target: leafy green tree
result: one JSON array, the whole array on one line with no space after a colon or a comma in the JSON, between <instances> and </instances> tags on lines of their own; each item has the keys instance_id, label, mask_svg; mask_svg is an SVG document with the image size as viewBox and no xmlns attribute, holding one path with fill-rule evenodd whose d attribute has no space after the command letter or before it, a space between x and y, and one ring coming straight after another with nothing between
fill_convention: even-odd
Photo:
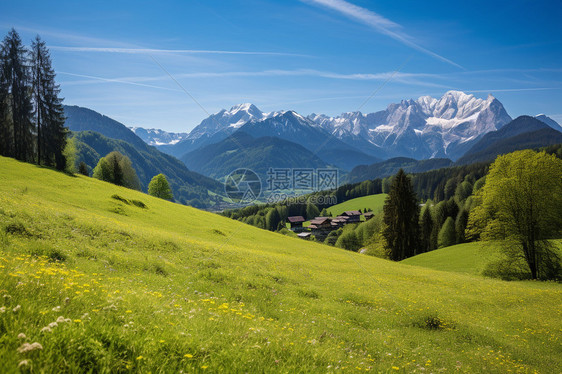
<instances>
[{"instance_id":1,"label":"leafy green tree","mask_svg":"<svg viewBox=\"0 0 562 374\"><path fill-rule=\"evenodd\" d=\"M419 205L410 180L404 171L401 168L393 179L391 187L383 209L384 213L384 222L385 226L383 233L389 253L389 258L395 261L399 261L412 256L420 252L419 233Z\"/></svg>"},{"instance_id":2,"label":"leafy green tree","mask_svg":"<svg viewBox=\"0 0 562 374\"><path fill-rule=\"evenodd\" d=\"M444 224L439 232L438 241L438 247L440 248L450 246L456 244L456 239L455 222L452 217L448 217Z\"/></svg>"},{"instance_id":3,"label":"leafy green tree","mask_svg":"<svg viewBox=\"0 0 562 374\"><path fill-rule=\"evenodd\" d=\"M148 189L148 193L153 196L167 200L173 201L173 194L170 187L168 182L164 174L159 174L154 176L149 184Z\"/></svg>"},{"instance_id":4,"label":"leafy green tree","mask_svg":"<svg viewBox=\"0 0 562 374\"><path fill-rule=\"evenodd\" d=\"M116 151L113 151L106 156L100 159L96 167L93 172L93 177L108 182L118 185L137 190L140 190L140 182L129 158Z\"/></svg>"},{"instance_id":5,"label":"leafy green tree","mask_svg":"<svg viewBox=\"0 0 562 374\"><path fill-rule=\"evenodd\" d=\"M549 239L560 237L562 224L562 160L542 152L538 153L531 150L523 150L498 157L491 166L484 185L478 192L476 197L480 204L470 213L467 233L472 236L479 235L484 240L495 240L508 256L518 256L524 259L533 279L560 277L561 260Z\"/></svg>"},{"instance_id":6,"label":"leafy green tree","mask_svg":"<svg viewBox=\"0 0 562 374\"><path fill-rule=\"evenodd\" d=\"M335 245L337 247L356 252L360 249L362 245L354 230L348 230L350 231L345 231L341 234L337 240Z\"/></svg>"},{"instance_id":7,"label":"leafy green tree","mask_svg":"<svg viewBox=\"0 0 562 374\"><path fill-rule=\"evenodd\" d=\"M97 166L94 168L93 173L93 177L100 180L112 183L113 181L112 171L110 165L105 157L102 157L98 162Z\"/></svg>"}]
</instances>

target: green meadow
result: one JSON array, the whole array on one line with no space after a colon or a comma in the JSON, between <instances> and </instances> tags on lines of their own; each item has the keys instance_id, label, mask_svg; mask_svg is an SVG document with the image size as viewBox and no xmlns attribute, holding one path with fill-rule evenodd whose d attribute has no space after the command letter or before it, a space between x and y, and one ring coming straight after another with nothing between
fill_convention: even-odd
<instances>
[{"instance_id":1,"label":"green meadow","mask_svg":"<svg viewBox=\"0 0 562 374\"><path fill-rule=\"evenodd\" d=\"M0 373L25 372L153 372L356 372L409 373L413 372L520 373L559 373L562 366L562 285L544 282L508 282L481 277L469 271L444 271L383 260L263 230L207 212L172 203L86 177L70 175L0 157ZM363 203L348 209L370 207ZM449 252L452 262L459 252Z\"/></svg>"},{"instance_id":2,"label":"green meadow","mask_svg":"<svg viewBox=\"0 0 562 374\"><path fill-rule=\"evenodd\" d=\"M339 215L346 211L357 210L361 209L362 212L364 208L369 208L375 213L382 211L387 194L376 194L374 195L370 195L353 199L344 202L333 206L327 209L333 216Z\"/></svg>"}]
</instances>

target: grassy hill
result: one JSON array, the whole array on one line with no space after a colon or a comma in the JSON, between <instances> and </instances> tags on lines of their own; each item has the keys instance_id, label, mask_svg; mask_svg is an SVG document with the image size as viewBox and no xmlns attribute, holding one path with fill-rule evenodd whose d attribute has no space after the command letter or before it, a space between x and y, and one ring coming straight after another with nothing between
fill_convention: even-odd
<instances>
[{"instance_id":1,"label":"grassy hill","mask_svg":"<svg viewBox=\"0 0 562 374\"><path fill-rule=\"evenodd\" d=\"M375 195L370 195L349 200L339 204L333 206L327 209L333 216L337 216L346 211L363 209L368 208L372 209L374 213L382 211L387 194L377 194Z\"/></svg>"},{"instance_id":2,"label":"grassy hill","mask_svg":"<svg viewBox=\"0 0 562 374\"><path fill-rule=\"evenodd\" d=\"M403 260L402 263L412 265L438 270L466 273L476 275L481 274L483 269L496 255L495 251L489 247L485 247L479 242L456 245L439 249L425 253Z\"/></svg>"},{"instance_id":3,"label":"grassy hill","mask_svg":"<svg viewBox=\"0 0 562 374\"><path fill-rule=\"evenodd\" d=\"M424 372L452 371L498 373L509 372L558 372L562 365L560 332L562 327L562 286L553 283L497 281L460 273L448 273L391 262L264 231L230 219L158 199L83 176L72 176L0 157L0 341L0 372L89 372L325 372L329 371Z\"/></svg>"}]
</instances>

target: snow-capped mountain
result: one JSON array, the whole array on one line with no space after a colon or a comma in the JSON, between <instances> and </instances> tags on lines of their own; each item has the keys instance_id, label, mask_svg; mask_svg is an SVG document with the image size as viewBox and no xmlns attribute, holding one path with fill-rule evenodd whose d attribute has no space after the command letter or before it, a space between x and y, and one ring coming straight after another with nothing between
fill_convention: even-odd
<instances>
[{"instance_id":1,"label":"snow-capped mountain","mask_svg":"<svg viewBox=\"0 0 562 374\"><path fill-rule=\"evenodd\" d=\"M149 145L155 146L172 145L176 144L181 141L187 138L188 133L179 133L167 132L163 130L157 129L147 129L140 127L129 127L133 132Z\"/></svg>"},{"instance_id":2,"label":"snow-capped mountain","mask_svg":"<svg viewBox=\"0 0 562 374\"><path fill-rule=\"evenodd\" d=\"M364 151L370 147L384 151L386 158L399 156L412 157L418 159L440 157L458 158L482 135L500 128L512 120L501 103L490 94L487 99L480 99L459 91L449 91L439 99L423 96L416 100L406 100L396 104L389 105L386 110L365 115L359 112L345 113L336 118L313 114L307 117L317 123L339 139Z\"/></svg>"},{"instance_id":3,"label":"snow-capped mountain","mask_svg":"<svg viewBox=\"0 0 562 374\"><path fill-rule=\"evenodd\" d=\"M538 114L540 115L536 115L535 118L542 122L546 124L550 127L558 131L562 132L562 126L556 122L556 121L549 117L544 114Z\"/></svg>"}]
</instances>

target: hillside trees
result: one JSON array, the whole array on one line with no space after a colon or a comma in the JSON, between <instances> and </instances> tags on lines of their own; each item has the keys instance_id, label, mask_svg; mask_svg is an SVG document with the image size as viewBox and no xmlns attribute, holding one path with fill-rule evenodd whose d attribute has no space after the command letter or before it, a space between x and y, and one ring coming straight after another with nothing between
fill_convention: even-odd
<instances>
[{"instance_id":1,"label":"hillside trees","mask_svg":"<svg viewBox=\"0 0 562 374\"><path fill-rule=\"evenodd\" d=\"M3 134L7 134L6 142L3 146L2 153L6 156L13 157L19 160L26 161L33 161L33 135L32 112L33 108L31 100L30 74L27 62L27 51L18 34L13 28L5 38L2 44L2 75L5 81L3 87L6 91L1 95L8 100L8 117L2 122Z\"/></svg>"},{"instance_id":2,"label":"hillside trees","mask_svg":"<svg viewBox=\"0 0 562 374\"><path fill-rule=\"evenodd\" d=\"M98 163L93 172L93 177L98 179L118 185L137 190L141 190L140 182L129 158L116 151L113 151L106 156L101 158Z\"/></svg>"},{"instance_id":3,"label":"hillside trees","mask_svg":"<svg viewBox=\"0 0 562 374\"><path fill-rule=\"evenodd\" d=\"M477 193L476 198L479 203L470 215L467 232L471 235L479 235L484 240L495 240L500 244L506 254L524 259L532 279L560 277L561 259L549 240L560 237L562 225L562 160L542 152L538 153L531 150L524 150L501 156L492 164L484 186Z\"/></svg>"},{"instance_id":4,"label":"hillside trees","mask_svg":"<svg viewBox=\"0 0 562 374\"><path fill-rule=\"evenodd\" d=\"M34 113L35 126L37 131L36 142L37 163L49 166L56 166L57 169L62 170L66 167L66 161L63 153L66 143L66 136L67 130L64 126L65 120L64 111L61 98L59 98L60 88L55 82L55 73L51 65L51 59L45 43L38 35L32 44L31 57L32 83L32 96L35 108Z\"/></svg>"},{"instance_id":5,"label":"hillside trees","mask_svg":"<svg viewBox=\"0 0 562 374\"><path fill-rule=\"evenodd\" d=\"M409 178L401 168L394 178L386 201L384 207L384 221L385 227L383 231L383 236L386 242L386 246L389 252L389 258L395 261L399 261L412 256L418 253L420 249L419 236L419 207L416 195L413 190L411 182Z\"/></svg>"},{"instance_id":6,"label":"hillside trees","mask_svg":"<svg viewBox=\"0 0 562 374\"><path fill-rule=\"evenodd\" d=\"M45 44L38 36L33 42L31 53L26 49L16 31L12 29L4 39L0 49L0 154L6 156L29 162L54 166L61 170L66 168L66 160L63 152L66 144L66 130L64 126L65 120L59 86L55 82L55 73L51 65L51 60Z\"/></svg>"},{"instance_id":7,"label":"hillside trees","mask_svg":"<svg viewBox=\"0 0 562 374\"><path fill-rule=\"evenodd\" d=\"M153 196L167 200L173 201L173 194L169 184L164 174L159 174L154 176L150 182L148 188L148 193Z\"/></svg>"}]
</instances>

